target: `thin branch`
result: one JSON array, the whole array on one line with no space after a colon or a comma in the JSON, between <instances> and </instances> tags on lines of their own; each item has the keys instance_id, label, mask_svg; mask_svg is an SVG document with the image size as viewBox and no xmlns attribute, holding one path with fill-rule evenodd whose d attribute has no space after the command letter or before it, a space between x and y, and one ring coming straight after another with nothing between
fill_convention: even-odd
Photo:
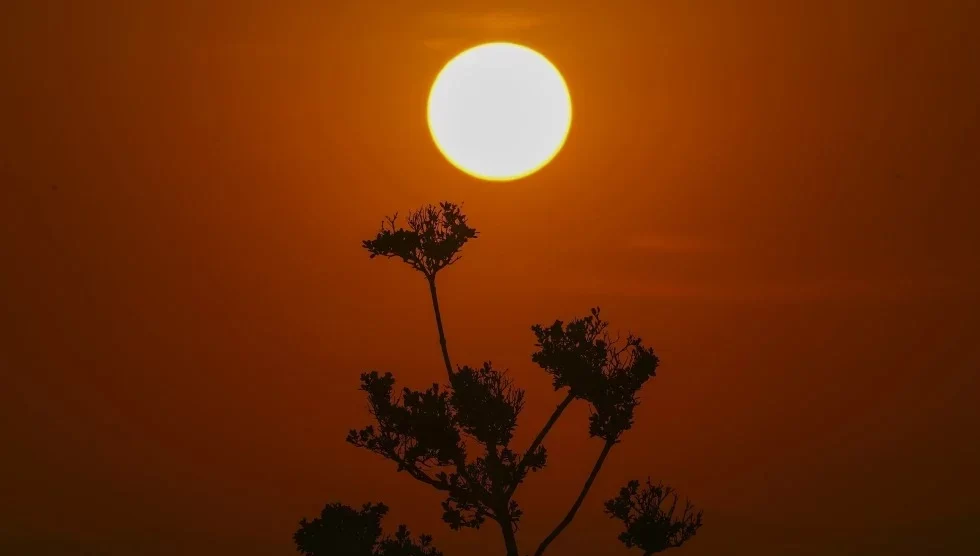
<instances>
[{"instance_id":1,"label":"thin branch","mask_svg":"<svg viewBox=\"0 0 980 556\"><path fill-rule=\"evenodd\" d=\"M487 505L491 503L492 496L482 484L472 479L466 468L465 461L457 460L455 466L457 470L457 474L464 479L469 486L475 490L482 500L479 501Z\"/></svg>"},{"instance_id":2,"label":"thin branch","mask_svg":"<svg viewBox=\"0 0 980 556\"><path fill-rule=\"evenodd\" d=\"M454 490L449 484L432 477L423 471L416 465L409 464L404 458L400 456L394 451L389 451L389 458L398 463L400 467L406 470L410 476L423 483L430 485L438 490L452 493ZM464 479L468 485L476 490L482 499L480 502L486 504L489 502L489 495L481 485L472 480L466 471L465 466L457 461L455 466L460 477ZM497 516L488 512L488 516L497 520Z\"/></svg>"},{"instance_id":3,"label":"thin branch","mask_svg":"<svg viewBox=\"0 0 980 556\"><path fill-rule=\"evenodd\" d=\"M549 545L555 540L572 521L585 499L604 462L615 442L607 440L591 472L578 497L567 514L551 533L543 540L534 554L534 556L541 556Z\"/></svg>"},{"instance_id":4,"label":"thin branch","mask_svg":"<svg viewBox=\"0 0 980 556\"><path fill-rule=\"evenodd\" d=\"M575 398L570 392L566 397L555 409L551 416L525 453L518 465L515 471L515 482L509 486L506 495L506 499L511 499L519 484L517 478L521 477L527 466L529 459L536 451L540 446L551 429L560 417L563 412Z\"/></svg>"},{"instance_id":5,"label":"thin branch","mask_svg":"<svg viewBox=\"0 0 980 556\"><path fill-rule=\"evenodd\" d=\"M448 486L434 479L417 468L408 467L407 470L411 476L422 482L430 485L439 490L448 491L452 490Z\"/></svg>"},{"instance_id":6,"label":"thin branch","mask_svg":"<svg viewBox=\"0 0 980 556\"><path fill-rule=\"evenodd\" d=\"M444 330L438 299L435 278L435 274L427 277L439 338L443 359L450 380L454 374L450 357L448 351L447 342Z\"/></svg>"},{"instance_id":7,"label":"thin branch","mask_svg":"<svg viewBox=\"0 0 980 556\"><path fill-rule=\"evenodd\" d=\"M430 476L413 464L409 464L407 461L392 450L388 450L388 458L400 465L398 466L407 471L409 475L419 481L434 487L438 490L447 491L451 490L448 485Z\"/></svg>"}]
</instances>

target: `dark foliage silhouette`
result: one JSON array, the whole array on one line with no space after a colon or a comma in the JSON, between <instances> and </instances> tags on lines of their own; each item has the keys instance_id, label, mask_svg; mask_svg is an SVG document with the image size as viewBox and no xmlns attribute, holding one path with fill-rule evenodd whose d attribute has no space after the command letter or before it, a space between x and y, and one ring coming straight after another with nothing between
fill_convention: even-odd
<instances>
[{"instance_id":1,"label":"dark foliage silhouette","mask_svg":"<svg viewBox=\"0 0 980 556\"><path fill-rule=\"evenodd\" d=\"M448 382L420 390L397 388L392 373L373 371L360 374L360 389L365 392L374 423L349 432L346 442L377 454L395 463L396 470L445 494L442 517L451 529L480 528L489 519L500 527L507 556L520 556L516 534L523 511L513 496L528 475L544 468L547 462L545 438L568 406L575 401L585 402L590 410L588 433L603 444L590 473L569 510L533 552L538 556L570 525L582 505L611 450L632 426L640 388L656 374L660 359L639 337L613 338L597 307L584 317L531 327L537 343L531 360L552 377L553 388L566 394L530 445L522 451L510 446L524 402L524 391L514 385L507 373L486 362L477 367L452 366L436 289L436 274L461 258L460 253L466 242L477 237L458 204L446 202L409 213L406 228L397 227L397 216L385 220L375 239L362 242L371 257L398 258L422 274L428 284ZM427 535L414 542L403 525L393 538L383 537L380 522L388 507L367 505L360 511L338 503L326 506L320 518L301 522L295 538L299 551L311 556L329 554L438 555ZM668 487L648 483L642 491L638 481L632 481L605 505L607 515L623 522L626 531L618 537L624 545L651 554L682 545L701 527L701 515L689 504L677 515L676 494L667 510L662 505L674 492Z\"/></svg>"},{"instance_id":2,"label":"dark foliage silhouette","mask_svg":"<svg viewBox=\"0 0 980 556\"><path fill-rule=\"evenodd\" d=\"M676 514L678 497L672 488L659 484L653 485L648 478L645 485L641 490L639 481L633 480L620 490L619 496L605 503L605 512L611 517L618 519L624 523L625 531L619 535L619 539L628 547L636 547L642 549L645 555L653 554L674 547L678 547L693 536L701 525L702 512L695 512L690 502L686 502L679 514Z\"/></svg>"},{"instance_id":3,"label":"dark foliage silhouette","mask_svg":"<svg viewBox=\"0 0 980 556\"><path fill-rule=\"evenodd\" d=\"M408 229L396 228L398 213L382 222L381 229L374 240L364 240L363 247L370 253L370 257L384 256L388 258L397 257L424 275L429 286L445 367L450 376L453 372L439 306L436 285L436 276L439 271L461 259L459 252L467 241L477 236L476 230L467 225L466 217L462 214L461 206L444 201L439 207L429 205L410 213L407 219Z\"/></svg>"},{"instance_id":4,"label":"dark foliage silhouette","mask_svg":"<svg viewBox=\"0 0 980 556\"><path fill-rule=\"evenodd\" d=\"M333 503L326 506L319 517L310 521L302 520L300 529L293 536L299 552L307 556L347 555L352 556L442 556L441 552L431 546L431 537L422 534L417 541L413 540L407 527L400 525L394 537L382 536L381 521L388 511L388 507L383 504L365 504L359 511L343 504Z\"/></svg>"}]
</instances>

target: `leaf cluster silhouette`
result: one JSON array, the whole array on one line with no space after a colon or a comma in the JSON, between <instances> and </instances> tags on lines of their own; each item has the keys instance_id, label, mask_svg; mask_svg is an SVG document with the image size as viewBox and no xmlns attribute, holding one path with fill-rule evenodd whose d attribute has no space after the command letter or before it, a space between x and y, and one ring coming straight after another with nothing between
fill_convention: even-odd
<instances>
[{"instance_id":1,"label":"leaf cluster silhouette","mask_svg":"<svg viewBox=\"0 0 980 556\"><path fill-rule=\"evenodd\" d=\"M459 260L459 252L467 241L477 236L476 230L470 227L460 205L444 202L437 206L429 205L410 213L407 219L408 228L397 228L397 214L384 220L380 231L375 239L365 240L362 245L369 251L371 257L384 256L389 258L397 257L420 272L427 278L433 278L439 270Z\"/></svg>"},{"instance_id":2,"label":"leaf cluster silhouette","mask_svg":"<svg viewBox=\"0 0 980 556\"><path fill-rule=\"evenodd\" d=\"M679 497L672 488L659 483L655 485L648 478L642 490L639 481L633 480L620 490L619 496L605 503L605 512L611 517L618 519L624 523L626 530L618 536L625 546L639 548L647 555L663 551L669 548L678 547L695 535L702 523L702 511L695 512L693 505L687 501L678 515L676 511ZM664 507L669 499L669 506Z\"/></svg>"},{"instance_id":3,"label":"leaf cluster silhouette","mask_svg":"<svg viewBox=\"0 0 980 556\"><path fill-rule=\"evenodd\" d=\"M386 505L367 503L359 511L337 502L326 506L322 511L320 516L310 521L302 520L300 529L293 536L298 550L306 556L318 556L328 554L342 554L346 556L444 556L441 552L431 546L432 538L423 534L417 540L413 539L406 526L400 524L394 536L386 536L382 534L381 521L390 509Z\"/></svg>"},{"instance_id":4,"label":"leaf cluster silhouette","mask_svg":"<svg viewBox=\"0 0 980 556\"><path fill-rule=\"evenodd\" d=\"M452 365L438 300L436 275L459 260L465 243L478 236L457 204L445 202L408 213L407 228L398 227L397 216L385 219L376 237L362 242L371 257L398 258L422 274L428 283L447 380L424 389L398 388L391 372L370 371L360 374L360 390L365 393L373 423L349 432L347 442L394 462L396 470L445 494L442 519L453 530L482 527L489 519L499 526L507 556L520 556L516 532L524 512L514 495L530 474L544 469L549 458L543 441L570 404L583 401L589 408L588 434L603 443L590 474L567 513L533 553L540 556L572 522L613 447L633 425L641 388L656 374L660 359L640 338L630 334L625 339L611 337L597 307L583 317L532 326L536 349L530 359L552 378L553 389L566 394L530 445L522 450L511 445L525 401L525 391L515 386L509 374L487 361L476 367ZM382 536L381 520L389 508L368 503L359 511L339 503L327 504L319 518L302 522L294 537L298 550L308 556L342 555L439 556L427 534L414 541L403 524L393 537ZM651 554L683 545L701 527L701 516L689 503L677 514L674 490L648 482L643 490L635 479L621 489L619 496L606 502L605 514L624 523L619 540L626 546ZM666 510L661 507L672 494L674 500Z\"/></svg>"}]
</instances>

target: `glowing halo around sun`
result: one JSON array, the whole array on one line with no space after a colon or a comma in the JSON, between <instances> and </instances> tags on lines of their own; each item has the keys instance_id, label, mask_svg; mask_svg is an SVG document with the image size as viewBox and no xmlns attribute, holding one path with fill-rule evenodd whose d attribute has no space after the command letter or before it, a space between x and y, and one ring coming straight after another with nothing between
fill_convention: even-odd
<instances>
[{"instance_id":1,"label":"glowing halo around sun","mask_svg":"<svg viewBox=\"0 0 980 556\"><path fill-rule=\"evenodd\" d=\"M565 144L571 124L572 108L568 88L560 72L546 57L531 49L514 43L497 42L483 44L464 51L448 62L435 79L429 94L427 112L429 129L436 146L451 164L469 175L487 181L511 181L533 174L551 162Z\"/></svg>"}]
</instances>

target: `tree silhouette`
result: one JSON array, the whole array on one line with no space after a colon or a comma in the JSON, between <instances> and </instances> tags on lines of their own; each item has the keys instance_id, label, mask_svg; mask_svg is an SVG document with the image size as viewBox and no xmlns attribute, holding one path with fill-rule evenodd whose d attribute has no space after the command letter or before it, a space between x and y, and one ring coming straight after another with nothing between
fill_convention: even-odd
<instances>
[{"instance_id":1,"label":"tree silhouette","mask_svg":"<svg viewBox=\"0 0 980 556\"><path fill-rule=\"evenodd\" d=\"M382 536L381 521L388 511L388 507L383 504L365 504L360 511L339 503L326 505L319 517L310 521L302 520L300 529L294 534L294 540L299 551L306 556L322 556L342 554L346 556L442 556L442 553L431 546L431 537L422 534L417 542L412 539L407 527L400 525L394 537Z\"/></svg>"},{"instance_id":2,"label":"tree silhouette","mask_svg":"<svg viewBox=\"0 0 980 556\"><path fill-rule=\"evenodd\" d=\"M591 471L569 511L537 547L533 555L538 556L572 523L613 447L632 426L640 388L656 374L660 359L639 337L612 338L598 308L583 317L530 327L537 341L531 360L551 376L554 390L566 393L531 444L523 452L510 446L524 402L524 391L514 385L507 373L486 362L477 367L452 366L436 290L437 273L461 259L460 250L477 235L458 205L445 201L438 206L427 205L409 214L406 228L397 227L397 216L385 219L376 237L362 243L371 256L397 257L424 276L428 284L448 382L420 390L397 388L392 373L367 372L360 375L360 389L365 392L374 423L349 432L347 442L375 453L395 463L397 470L445 494L442 518L452 529L479 528L489 519L500 527L507 556L520 556L516 531L523 512L513 496L529 474L545 468L548 455L543 441L568 406L575 401L585 402L590 410L588 434L604 443ZM327 505L318 519L302 522L294 537L298 550L307 556L338 555L430 556L439 554L425 534L414 542L403 524L394 538L382 537L381 521L387 506L366 504L361 511L336 503ZM675 514L677 497L669 487L653 486L648 480L643 490L635 479L622 488L618 497L605 502L606 515L624 522L625 531L618 537L625 546L639 548L647 555L680 546L699 530L702 518L688 502L681 514ZM662 504L673 495L673 501L667 510Z\"/></svg>"},{"instance_id":3,"label":"tree silhouette","mask_svg":"<svg viewBox=\"0 0 980 556\"><path fill-rule=\"evenodd\" d=\"M678 547L693 536L701 525L702 512L695 513L692 505L688 501L679 515L675 516L678 501L678 497L671 487L667 487L662 484L653 485L648 478L642 491L639 481L633 480L620 490L619 496L605 503L605 513L624 522L626 529L618 538L628 547L637 547L644 551L645 555L653 554L674 547ZM664 503L670 498L669 508L664 509Z\"/></svg>"},{"instance_id":4,"label":"tree silhouette","mask_svg":"<svg viewBox=\"0 0 980 556\"><path fill-rule=\"evenodd\" d=\"M459 252L467 241L477 236L476 230L468 226L460 206L444 201L439 207L428 205L410 213L407 219L409 228L396 228L397 214L384 220L376 239L363 241L363 247L369 251L371 259L377 256L398 257L414 269L422 273L428 283L436 321L442 353L447 372L451 376L453 372L439 306L436 285L436 276L439 271L461 259Z\"/></svg>"}]
</instances>

